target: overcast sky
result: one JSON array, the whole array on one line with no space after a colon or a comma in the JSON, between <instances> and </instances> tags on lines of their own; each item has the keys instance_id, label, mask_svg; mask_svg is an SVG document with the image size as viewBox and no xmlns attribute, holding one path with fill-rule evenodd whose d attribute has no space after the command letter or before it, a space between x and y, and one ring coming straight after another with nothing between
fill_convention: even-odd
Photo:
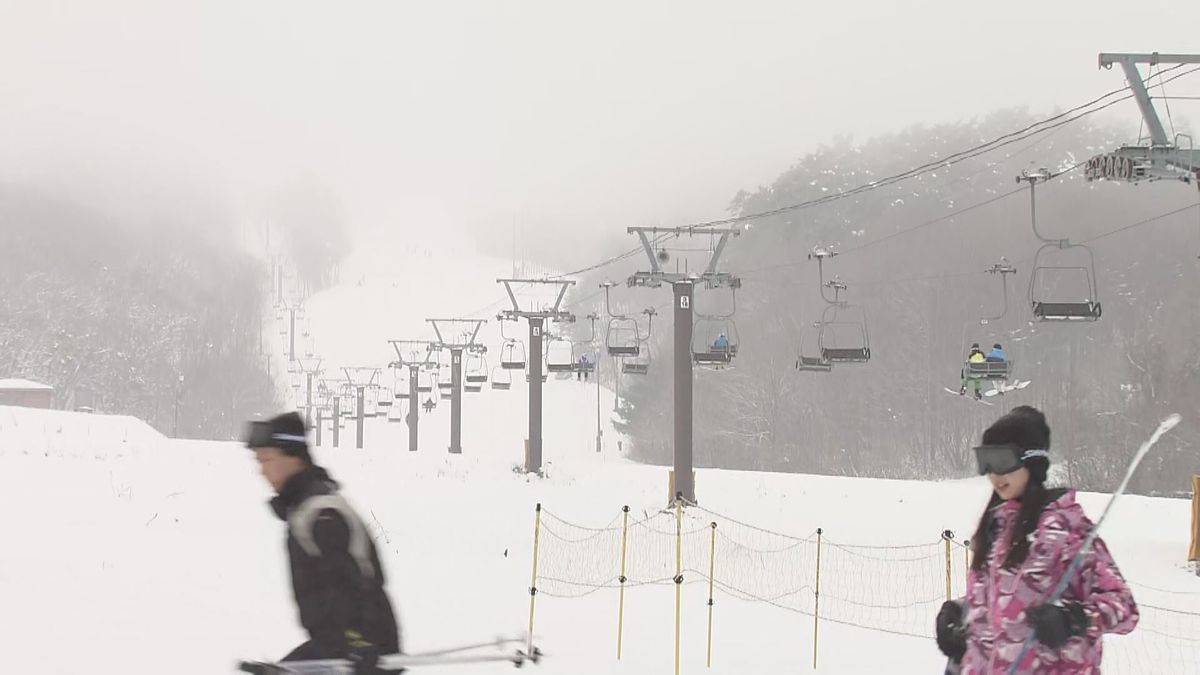
<instances>
[{"instance_id":1,"label":"overcast sky","mask_svg":"<svg viewBox=\"0 0 1200 675\"><path fill-rule=\"evenodd\" d=\"M1069 107L1124 84L1119 70L1097 70L1098 51L1200 52L1200 3L1179 1L923 2L688 1L350 2L0 0L0 177L36 177L93 171L148 190L165 175L189 175L242 200L308 173L340 190L355 224L407 231L413 224L509 228L513 219L593 232L636 224L672 225L719 216L735 191L769 182L795 158L840 134L860 139L912 125L965 119L1005 106L1028 105L1036 113ZM1186 78L1170 93L1200 95L1200 80ZM1132 102L1117 113L1136 121Z\"/></svg>"}]
</instances>

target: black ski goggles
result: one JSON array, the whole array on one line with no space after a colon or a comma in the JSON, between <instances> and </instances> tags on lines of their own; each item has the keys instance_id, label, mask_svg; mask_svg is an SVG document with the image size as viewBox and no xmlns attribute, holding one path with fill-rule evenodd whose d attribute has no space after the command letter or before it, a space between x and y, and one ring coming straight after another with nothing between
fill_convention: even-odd
<instances>
[{"instance_id":1,"label":"black ski goggles","mask_svg":"<svg viewBox=\"0 0 1200 675\"><path fill-rule=\"evenodd\" d=\"M1013 445L1001 445L997 446L978 446L974 448L976 455L979 475L991 474L1002 475L1011 473L1022 467L1025 460L1038 457L1049 457L1048 451L1044 449L1031 449L1023 450Z\"/></svg>"},{"instance_id":2,"label":"black ski goggles","mask_svg":"<svg viewBox=\"0 0 1200 675\"><path fill-rule=\"evenodd\" d=\"M246 433L245 440L246 447L251 449L273 447L279 448L288 443L304 443L306 440L304 436L300 436L274 432L270 422L262 421L255 421L250 423Z\"/></svg>"},{"instance_id":3,"label":"black ski goggles","mask_svg":"<svg viewBox=\"0 0 1200 675\"><path fill-rule=\"evenodd\" d=\"M263 421L255 421L249 423L245 436L245 443L247 447L253 449L273 446L271 425L267 422Z\"/></svg>"}]
</instances>

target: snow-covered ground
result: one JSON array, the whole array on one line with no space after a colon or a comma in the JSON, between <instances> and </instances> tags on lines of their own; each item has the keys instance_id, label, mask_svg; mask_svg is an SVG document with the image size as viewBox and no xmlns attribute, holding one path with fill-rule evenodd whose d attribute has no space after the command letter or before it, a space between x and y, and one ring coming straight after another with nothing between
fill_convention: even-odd
<instances>
[{"instance_id":1,"label":"snow-covered ground","mask_svg":"<svg viewBox=\"0 0 1200 675\"><path fill-rule=\"evenodd\" d=\"M8 517L0 574L0 632L7 646L5 672L220 674L240 658L276 658L303 639L290 598L282 523L267 510L268 488L241 444L166 439L131 418L0 407L0 490ZM610 583L620 555L612 537L625 504L644 531L630 539L629 559L639 573L673 560L672 515L659 513L666 503L668 471L623 460L609 418L611 393L599 392L605 447L595 453L597 390L594 384L550 378L545 396L546 479L515 473L526 432L526 384L517 377L512 389L464 396L463 455L447 455L448 404L422 418L420 451L407 452L407 427L382 418L367 420L365 449L353 449L354 425L348 421L339 450L325 442L316 452L373 528L409 649L417 650L523 631L528 617L536 503L545 507L535 634L547 657L535 673L671 673L675 630L675 584L632 586L625 592L623 660L617 661L618 592ZM947 528L966 538L989 492L980 479L935 483L702 470L696 476L701 508L687 513L681 647L684 673L706 670L708 520L716 521L722 536L745 544L739 555L722 539L715 577L741 589L771 594L775 604L732 596L718 588L713 611L713 673L808 672L813 660L813 620L803 612L812 598L806 566L813 545L749 526L803 538L823 529L822 614L868 627L824 621L819 625L819 672L937 673L942 661L931 639L895 633L927 634L945 587L939 535ZM392 357L386 338L432 338L422 319L483 306L502 295L494 282L507 263L474 258L449 296L426 283L446 262L391 259L365 252L344 269L345 283L308 302L309 330L329 365L380 364ZM1142 604L1200 613L1200 581L1184 568L1190 510L1184 501L1126 497L1106 526L1105 537ZM1111 642L1105 672L1200 672L1198 616L1150 610L1132 637ZM1108 497L1083 494L1084 507L1095 517ZM955 548L951 584L961 593L961 553ZM482 336L494 353L500 341L493 323ZM500 672L505 666L461 667L461 673ZM607 582L589 590L598 573Z\"/></svg>"},{"instance_id":2,"label":"snow-covered ground","mask_svg":"<svg viewBox=\"0 0 1200 675\"><path fill-rule=\"evenodd\" d=\"M8 534L0 576L5 598L0 628L14 648L8 658L12 672L76 673L83 658L90 672L157 673L166 659L176 673L225 673L236 657L275 657L302 639L289 598L281 523L264 506L269 493L247 451L238 444L166 440L142 445L127 441L121 428L49 449L12 433L14 421L42 413L0 408L0 491L9 505ZM523 629L527 618L535 504L581 525L602 527L627 503L636 517L663 507L666 469L628 464L608 448L600 456L571 441L548 442L549 478L532 480L511 470L520 424L493 429L494 442L471 445L454 458L437 445L412 454L396 446L318 451L374 528L410 648L421 649ZM803 536L822 526L827 540L847 544L912 544L935 542L942 528L966 533L987 491L981 482L922 483L700 470L697 485L704 507L763 527ZM615 661L618 592L607 588L575 600L538 595L535 632L548 656L538 673L662 672L672 666L675 598L670 585L630 588L626 593L623 661ZM1183 501L1128 497L1111 519L1106 537L1129 579L1176 593L1135 586L1139 601L1200 611L1200 581L1182 569L1189 506ZM718 593L714 616L714 673L797 671L811 666L812 622L808 616ZM940 662L932 641L828 623L820 625L820 670L827 672L932 672ZM685 673L704 668L707 587L702 583L685 585L682 648ZM1189 672L1196 659L1151 632L1131 636L1128 658L1154 658L1156 666L1136 667L1126 660L1119 672ZM879 595L879 606L908 593L889 576L854 580ZM63 428L94 423L99 417L62 412ZM1176 618L1164 631L1195 631L1195 621ZM570 425L557 421L547 437L571 437ZM1094 514L1106 497L1086 494L1085 505ZM554 540L543 537L543 559L554 555ZM826 587L836 583L837 568L825 567ZM684 567L705 568L707 560L687 559ZM495 673L500 665L462 670ZM587 390L581 385L562 383L562 389Z\"/></svg>"}]
</instances>

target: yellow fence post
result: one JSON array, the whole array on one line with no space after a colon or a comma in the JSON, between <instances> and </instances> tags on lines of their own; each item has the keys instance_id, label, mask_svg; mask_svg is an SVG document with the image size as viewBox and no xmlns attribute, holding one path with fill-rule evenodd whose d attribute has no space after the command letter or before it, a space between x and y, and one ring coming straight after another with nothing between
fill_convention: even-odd
<instances>
[{"instance_id":1,"label":"yellow fence post","mask_svg":"<svg viewBox=\"0 0 1200 675\"><path fill-rule=\"evenodd\" d=\"M1192 480L1193 495L1192 504L1192 532L1188 560L1193 561L1200 560L1200 475L1193 475ZM1200 567L1197 567L1197 574L1200 574Z\"/></svg>"},{"instance_id":2,"label":"yellow fence post","mask_svg":"<svg viewBox=\"0 0 1200 675\"><path fill-rule=\"evenodd\" d=\"M952 600L952 554L951 541L954 536L953 532L947 529L943 531L942 538L944 543L945 557L945 570L946 600L948 601Z\"/></svg>"},{"instance_id":3,"label":"yellow fence post","mask_svg":"<svg viewBox=\"0 0 1200 675\"><path fill-rule=\"evenodd\" d=\"M626 504L622 509L623 515L620 570L619 583L620 581L619 594L618 629L617 644L617 659L620 660L622 655L623 623L623 612L626 578L626 562L627 542L628 522L630 507Z\"/></svg>"},{"instance_id":4,"label":"yellow fence post","mask_svg":"<svg viewBox=\"0 0 1200 675\"><path fill-rule=\"evenodd\" d=\"M964 595L966 591L967 578L968 579L970 572L971 541L968 539L963 541L964 561Z\"/></svg>"},{"instance_id":5,"label":"yellow fence post","mask_svg":"<svg viewBox=\"0 0 1200 675\"><path fill-rule=\"evenodd\" d=\"M818 640L819 606L820 584L820 572L821 548L823 529L818 527L817 532L817 543L816 566L814 597L814 615L813 638L813 665L814 671L817 667Z\"/></svg>"},{"instance_id":6,"label":"yellow fence post","mask_svg":"<svg viewBox=\"0 0 1200 675\"><path fill-rule=\"evenodd\" d=\"M710 557L709 594L707 605L708 605L708 627L707 650L707 667L711 669L712 657L712 633L713 611L714 601L713 597L715 562L715 545L717 522L711 522Z\"/></svg>"},{"instance_id":7,"label":"yellow fence post","mask_svg":"<svg viewBox=\"0 0 1200 675\"><path fill-rule=\"evenodd\" d=\"M528 628L527 639L528 637L528 649L527 654L533 654L533 641L535 600L537 591L537 576L540 534L540 529L542 505L539 502L536 507L532 570L531 584L529 589L530 597Z\"/></svg>"},{"instance_id":8,"label":"yellow fence post","mask_svg":"<svg viewBox=\"0 0 1200 675\"><path fill-rule=\"evenodd\" d=\"M682 494L676 496L676 542L677 546L676 565L676 575L674 579L676 590L675 625L675 675L679 675L681 671L680 656L681 614L681 594L683 578L682 569Z\"/></svg>"}]
</instances>

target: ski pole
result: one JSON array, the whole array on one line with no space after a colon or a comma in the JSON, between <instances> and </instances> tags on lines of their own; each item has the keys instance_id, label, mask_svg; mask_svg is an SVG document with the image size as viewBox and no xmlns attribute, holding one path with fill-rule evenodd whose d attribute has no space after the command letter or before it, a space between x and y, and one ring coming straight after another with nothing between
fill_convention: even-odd
<instances>
[{"instance_id":1,"label":"ski pole","mask_svg":"<svg viewBox=\"0 0 1200 675\"><path fill-rule=\"evenodd\" d=\"M541 654L536 648L532 656L520 651L506 655L456 655L452 654L436 656L389 655L380 658L377 667L385 672L405 668L421 666L476 664L494 662L508 662L518 667L527 661L536 663L540 660ZM251 662L241 662L238 667L242 672L270 675L328 675L353 672L354 664L347 659L321 659L275 663Z\"/></svg>"},{"instance_id":2,"label":"ski pole","mask_svg":"<svg viewBox=\"0 0 1200 675\"><path fill-rule=\"evenodd\" d=\"M1098 534L1100 528L1119 497L1123 495L1133 475L1143 459L1163 435L1177 425L1181 420L1180 414L1172 414L1161 422L1151 437L1140 446L1117 489L1086 537L1079 550L1072 558L1070 564L1048 599L1048 604L1054 604L1059 601ZM1015 675L1019 665L1032 647L1036 637L1032 629L1019 653L1007 671L1008 675Z\"/></svg>"}]
</instances>

